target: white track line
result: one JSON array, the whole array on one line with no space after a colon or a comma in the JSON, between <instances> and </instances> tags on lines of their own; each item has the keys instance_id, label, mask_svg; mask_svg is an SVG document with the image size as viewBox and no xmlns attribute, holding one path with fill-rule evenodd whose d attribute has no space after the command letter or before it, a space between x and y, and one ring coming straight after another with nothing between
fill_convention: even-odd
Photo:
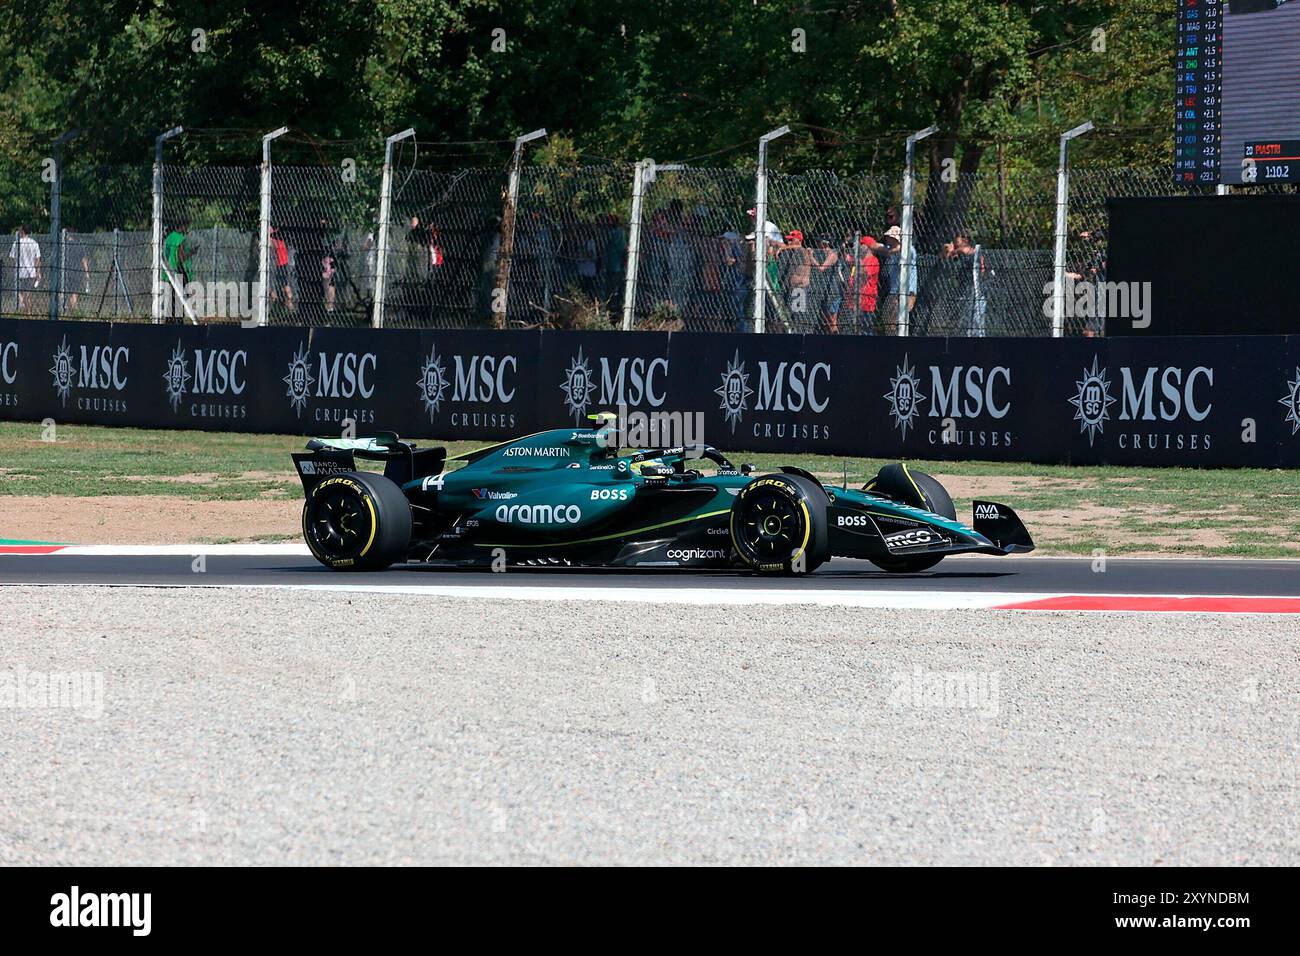
<instances>
[{"instance_id":1,"label":"white track line","mask_svg":"<svg viewBox=\"0 0 1300 956\"><path fill-rule=\"evenodd\" d=\"M49 556L195 556L200 554L234 556L309 556L310 552L305 544L295 543L276 544L208 544L150 545L70 545L51 552Z\"/></svg>"},{"instance_id":2,"label":"white track line","mask_svg":"<svg viewBox=\"0 0 1300 956\"><path fill-rule=\"evenodd\" d=\"M286 590L386 595L406 595L436 598L665 604L700 606L715 605L735 606L786 605L921 609L977 609L1059 595L1027 592L992 592L807 590L764 588L721 589L717 588L614 587L411 584L404 585L351 583L329 584L212 584L194 583L178 584L107 581L101 582L11 584L4 586L77 587L184 587L269 590Z\"/></svg>"}]
</instances>

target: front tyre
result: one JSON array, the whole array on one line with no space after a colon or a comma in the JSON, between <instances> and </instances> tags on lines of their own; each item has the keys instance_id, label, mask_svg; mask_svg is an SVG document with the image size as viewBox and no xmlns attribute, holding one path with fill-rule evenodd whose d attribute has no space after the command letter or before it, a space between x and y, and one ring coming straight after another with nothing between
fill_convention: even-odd
<instances>
[{"instance_id":1,"label":"front tyre","mask_svg":"<svg viewBox=\"0 0 1300 956\"><path fill-rule=\"evenodd\" d=\"M922 496L925 509L956 521L956 512L954 504L949 494L939 481L929 474L918 471L909 471L910 477ZM884 557L871 559L872 563L882 570L892 573L919 573L931 569L943 559L943 553L900 557Z\"/></svg>"},{"instance_id":2,"label":"front tyre","mask_svg":"<svg viewBox=\"0 0 1300 956\"><path fill-rule=\"evenodd\" d=\"M824 495L797 476L774 474L754 480L742 488L731 508L730 529L733 548L744 563L759 573L788 574L810 573L825 561L828 549L828 535Z\"/></svg>"},{"instance_id":3,"label":"front tyre","mask_svg":"<svg viewBox=\"0 0 1300 956\"><path fill-rule=\"evenodd\" d=\"M306 498L302 515L302 526L304 538L312 554L320 563L334 570L381 570L406 557L412 531L412 520L410 506L400 488L389 479L372 473L348 472L326 478L311 488Z\"/></svg>"}]
</instances>

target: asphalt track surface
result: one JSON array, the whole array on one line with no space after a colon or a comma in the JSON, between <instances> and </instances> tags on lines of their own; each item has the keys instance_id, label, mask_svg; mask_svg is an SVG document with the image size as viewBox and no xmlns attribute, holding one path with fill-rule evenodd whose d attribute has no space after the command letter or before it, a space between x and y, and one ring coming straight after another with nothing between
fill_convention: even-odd
<instances>
[{"instance_id":1,"label":"asphalt track surface","mask_svg":"<svg viewBox=\"0 0 1300 956\"><path fill-rule=\"evenodd\" d=\"M1300 596L1300 563L1295 561L1106 559L1104 572L1094 571L1094 558L996 557L950 557L930 572L902 576L880 572L867 562L843 559L832 560L814 574L800 578L771 578L738 573L655 569L607 571L565 569L512 569L505 574L413 564L378 573L329 572L308 556L227 554L205 554L202 575L194 571L195 555L44 555L0 554L0 584L153 586L426 585L621 588L631 586L679 589L791 589L815 591L1007 591L1040 593L1271 596Z\"/></svg>"}]
</instances>

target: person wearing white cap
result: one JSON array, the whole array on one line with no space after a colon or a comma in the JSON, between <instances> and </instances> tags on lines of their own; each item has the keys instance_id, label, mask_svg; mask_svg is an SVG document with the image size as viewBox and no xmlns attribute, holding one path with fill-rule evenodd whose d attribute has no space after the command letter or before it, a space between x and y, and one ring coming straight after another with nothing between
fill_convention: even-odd
<instances>
[{"instance_id":1,"label":"person wearing white cap","mask_svg":"<svg viewBox=\"0 0 1300 956\"><path fill-rule=\"evenodd\" d=\"M764 231L766 237L769 244L783 245L784 234L780 230L771 220L765 220ZM756 220L756 209L752 207L746 211L748 215L751 219ZM750 234L746 239L752 239L752 234Z\"/></svg>"}]
</instances>

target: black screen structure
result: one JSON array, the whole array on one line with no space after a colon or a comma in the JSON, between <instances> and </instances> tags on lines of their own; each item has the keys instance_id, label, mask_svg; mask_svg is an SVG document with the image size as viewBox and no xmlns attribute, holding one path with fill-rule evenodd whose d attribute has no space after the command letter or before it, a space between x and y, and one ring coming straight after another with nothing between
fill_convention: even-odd
<instances>
[{"instance_id":1,"label":"black screen structure","mask_svg":"<svg viewBox=\"0 0 1300 956\"><path fill-rule=\"evenodd\" d=\"M1107 281L1113 283L1150 283L1150 325L1135 329L1132 321L1116 318L1106 322L1107 336L1254 335L1300 333L1300 271L1292 238L1300 227L1300 195L1214 195L1199 197L1113 199L1108 202L1109 219Z\"/></svg>"}]
</instances>

